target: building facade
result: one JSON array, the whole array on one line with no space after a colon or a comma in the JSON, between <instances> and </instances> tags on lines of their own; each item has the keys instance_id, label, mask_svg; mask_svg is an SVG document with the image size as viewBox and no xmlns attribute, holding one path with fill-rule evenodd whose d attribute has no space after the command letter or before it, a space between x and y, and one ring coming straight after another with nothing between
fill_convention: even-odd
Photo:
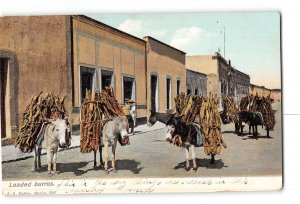
<instances>
[{"instance_id":1,"label":"building facade","mask_svg":"<svg viewBox=\"0 0 300 204\"><path fill-rule=\"evenodd\" d=\"M191 69L186 69L186 82L187 94L197 95L206 96L207 94L207 77L205 74L198 72L190 70Z\"/></svg>"},{"instance_id":2,"label":"building facade","mask_svg":"<svg viewBox=\"0 0 300 204\"><path fill-rule=\"evenodd\" d=\"M109 85L113 86L118 101L122 104L127 97L136 101L138 119L145 119L147 114L146 75L146 42L142 39L133 36L84 16L35 16L27 17L0 17L0 66L1 80L0 89L1 119L1 136L4 144L7 140L11 141L16 135L22 115L32 96L38 94L42 91L52 93L61 96L67 96L66 107L73 127L79 127L80 117L80 106L87 90L100 90Z\"/></svg>"},{"instance_id":3,"label":"building facade","mask_svg":"<svg viewBox=\"0 0 300 204\"><path fill-rule=\"evenodd\" d=\"M232 67L230 60L226 61L218 52L213 55L208 55L186 56L186 66L190 69L197 72L201 72L207 75L207 94L216 95L220 97L224 97L228 96L233 97L238 102L242 96L249 94L250 76Z\"/></svg>"},{"instance_id":4,"label":"building facade","mask_svg":"<svg viewBox=\"0 0 300 204\"><path fill-rule=\"evenodd\" d=\"M185 58L185 52L179 50L170 46L151 37L148 36L143 38L146 42L147 68L147 97L148 109L154 110L158 112L172 112L175 107L174 98L181 92L185 92L186 88L186 81Z\"/></svg>"},{"instance_id":5,"label":"building facade","mask_svg":"<svg viewBox=\"0 0 300 204\"><path fill-rule=\"evenodd\" d=\"M66 107L70 113L72 109L72 96L71 41L71 24L70 17L62 16L53 16L49 17L45 16L29 17L24 16L20 17L0 17L0 43L1 97L1 130L2 144L16 136L23 111L30 102L33 95L37 95L42 91L47 92L51 92L61 96L67 96Z\"/></svg>"},{"instance_id":6,"label":"building facade","mask_svg":"<svg viewBox=\"0 0 300 204\"><path fill-rule=\"evenodd\" d=\"M186 86L185 53L153 38L148 36L143 39L138 38L85 16L56 16L4 17L0 18L0 70L1 82L0 86L1 124L1 130L2 144L13 140L17 133L22 115L33 96L38 94L42 91L61 96L68 96L65 103L69 118L73 128L78 128L80 123L80 107L87 90L101 91L106 86L110 85L114 88L115 96L121 105L128 99L132 99L136 102L137 116L138 120L145 120L150 109L162 112L172 111L175 107L174 98L181 92L186 92Z\"/></svg>"},{"instance_id":7,"label":"building facade","mask_svg":"<svg viewBox=\"0 0 300 204\"><path fill-rule=\"evenodd\" d=\"M101 90L106 86L111 85L114 89L116 97L120 104L124 104L125 99L132 99L136 102L137 114L137 118L142 119L146 118L147 103L145 89L146 91L146 52L145 54L146 43L144 40L128 34L109 26L84 16L72 16L73 46L74 77L73 79L74 83L73 114L74 124L79 124L79 117L80 105L84 98L86 89L91 90Z\"/></svg>"}]
</instances>

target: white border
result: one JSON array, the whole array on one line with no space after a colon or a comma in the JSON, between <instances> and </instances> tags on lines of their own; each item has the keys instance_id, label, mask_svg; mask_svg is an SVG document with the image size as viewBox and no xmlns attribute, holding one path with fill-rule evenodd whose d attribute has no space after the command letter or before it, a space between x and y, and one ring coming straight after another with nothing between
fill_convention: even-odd
<instances>
[{"instance_id":1,"label":"white border","mask_svg":"<svg viewBox=\"0 0 300 204\"><path fill-rule=\"evenodd\" d=\"M184 0L159 0L145 1L131 0L127 1L123 0L124 4L122 6L118 0L103 1L99 0L89 1L90 0L80 1L76 0L70 1L54 0L32 1L28 1L5 0L0 2L0 15L19 15L54 14L76 14L86 13L138 11L140 12L149 11L163 11L165 12L174 11L258 11L275 10L281 12L282 18L282 45L283 73L284 105L283 109L285 114L300 114L299 78L300 74L300 64L299 57L300 45L299 41L300 31L300 15L298 1L276 0L242 0L232 0L228 1L220 0L208 0L202 1ZM157 195L153 196L145 195L129 195L97 196L88 197L84 196L60 197L43 197L41 201L35 197L23 197L5 198L1 195L1 203L32 203L51 203L56 202L81 203L90 203L94 202L105 203L164 203L200 203L204 202L219 203L238 203L249 204L265 202L270 203L293 203L299 201L300 184L299 186L300 176L299 160L300 150L299 146L300 140L298 128L300 119L300 115L287 115L284 119L284 186L283 191L274 193L270 192L266 193L239 193L193 194L185 194Z\"/></svg>"}]
</instances>

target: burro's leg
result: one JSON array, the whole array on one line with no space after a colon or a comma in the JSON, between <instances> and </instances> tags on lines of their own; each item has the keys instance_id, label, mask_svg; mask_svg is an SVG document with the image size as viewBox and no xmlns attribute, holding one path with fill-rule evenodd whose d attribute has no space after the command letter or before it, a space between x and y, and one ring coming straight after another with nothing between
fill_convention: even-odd
<instances>
[{"instance_id":1,"label":"burro's leg","mask_svg":"<svg viewBox=\"0 0 300 204\"><path fill-rule=\"evenodd\" d=\"M186 154L186 159L185 170L188 171L190 170L189 157L189 147L187 147L185 148Z\"/></svg>"},{"instance_id":2,"label":"burro's leg","mask_svg":"<svg viewBox=\"0 0 300 204\"><path fill-rule=\"evenodd\" d=\"M37 170L37 159L38 155L37 154L37 149L35 144L34 146L34 150L33 148L34 154L34 162L33 171L36 172Z\"/></svg>"},{"instance_id":3,"label":"burro's leg","mask_svg":"<svg viewBox=\"0 0 300 204\"><path fill-rule=\"evenodd\" d=\"M115 140L113 145L112 146L112 157L111 155L112 165L113 171L116 173L117 172L115 162L115 154L116 150L117 140Z\"/></svg>"},{"instance_id":4,"label":"burro's leg","mask_svg":"<svg viewBox=\"0 0 300 204\"><path fill-rule=\"evenodd\" d=\"M104 165L102 155L102 144L99 145L99 149L100 163L100 167L103 168L103 163Z\"/></svg>"},{"instance_id":5,"label":"burro's leg","mask_svg":"<svg viewBox=\"0 0 300 204\"><path fill-rule=\"evenodd\" d=\"M59 149L55 149L54 151L53 149L53 161L52 159L53 163L53 175L56 175L57 171L57 150Z\"/></svg>"},{"instance_id":6,"label":"burro's leg","mask_svg":"<svg viewBox=\"0 0 300 204\"><path fill-rule=\"evenodd\" d=\"M195 150L195 146L193 145L191 145L191 151L193 163L193 170L196 171L197 169L196 157Z\"/></svg>"},{"instance_id":7,"label":"burro's leg","mask_svg":"<svg viewBox=\"0 0 300 204\"><path fill-rule=\"evenodd\" d=\"M109 154L108 156L109 151L108 147L109 145L109 141L105 141L104 144L104 149L105 153L104 158L105 156L104 161L104 169L106 174L108 174L108 164Z\"/></svg>"},{"instance_id":8,"label":"burro's leg","mask_svg":"<svg viewBox=\"0 0 300 204\"><path fill-rule=\"evenodd\" d=\"M48 172L48 176L52 176L51 167L52 160L53 156L53 153L50 147L48 147L47 150L47 158Z\"/></svg>"},{"instance_id":9,"label":"burro's leg","mask_svg":"<svg viewBox=\"0 0 300 204\"><path fill-rule=\"evenodd\" d=\"M40 147L38 147L38 155L37 153L38 159L38 170L40 170L42 166L41 165L41 154L42 148Z\"/></svg>"},{"instance_id":10,"label":"burro's leg","mask_svg":"<svg viewBox=\"0 0 300 204\"><path fill-rule=\"evenodd\" d=\"M211 154L211 159L210 164L214 165L215 163L215 155L213 154Z\"/></svg>"},{"instance_id":11,"label":"burro's leg","mask_svg":"<svg viewBox=\"0 0 300 204\"><path fill-rule=\"evenodd\" d=\"M94 151L94 164L93 168L96 169L97 168L97 164L96 157L97 151Z\"/></svg>"}]
</instances>

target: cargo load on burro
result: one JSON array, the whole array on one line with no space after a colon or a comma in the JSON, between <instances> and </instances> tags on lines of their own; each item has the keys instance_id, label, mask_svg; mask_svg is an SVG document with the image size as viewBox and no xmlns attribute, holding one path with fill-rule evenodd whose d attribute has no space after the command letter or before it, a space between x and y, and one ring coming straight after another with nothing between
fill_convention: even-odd
<instances>
[{"instance_id":1,"label":"cargo load on burro","mask_svg":"<svg viewBox=\"0 0 300 204\"><path fill-rule=\"evenodd\" d=\"M115 154L117 143L118 141L122 146L129 145L128 122L126 117L123 111L115 97L112 87L109 86L100 92L90 91L87 90L85 98L81 106L80 139L80 149L81 153L87 153L94 152L94 168L97 168L96 154L99 148L100 160L100 167L103 167L102 150L104 146L104 167L105 173L108 173L108 158L109 146L113 147L112 148L112 153L111 157L112 163L112 170L116 172L115 158Z\"/></svg>"},{"instance_id":2,"label":"cargo load on burro","mask_svg":"<svg viewBox=\"0 0 300 204\"><path fill-rule=\"evenodd\" d=\"M42 92L36 96L33 96L30 103L27 107L22 115L21 123L15 143L15 146L20 149L24 153L29 153L34 151L34 171L39 171L41 168L41 150L46 148L47 155L48 175L51 176L56 173L57 155L58 147L63 148L68 148L71 144L71 137L70 124L67 118L67 112L64 104L66 97L61 98L51 93L44 93Z\"/></svg>"},{"instance_id":3,"label":"cargo load on burro","mask_svg":"<svg viewBox=\"0 0 300 204\"><path fill-rule=\"evenodd\" d=\"M255 96L251 94L242 98L240 102L240 111L239 116L240 120L241 134L243 133L243 127L241 123L245 122L249 124L249 133L250 135L251 127L252 126L253 135L257 140L258 138L257 125L261 125L265 127L267 134L266 138L270 138L269 131L270 131L274 130L275 122L276 124L275 117L275 110L273 110L272 105L273 101L270 97L270 95L266 97L259 97L257 93ZM259 121L260 122L257 122L258 120L254 120L255 119L254 115L258 115ZM250 125L253 120L252 124L256 124L254 125ZM250 114L251 117L247 116Z\"/></svg>"},{"instance_id":4,"label":"cargo load on burro","mask_svg":"<svg viewBox=\"0 0 300 204\"><path fill-rule=\"evenodd\" d=\"M185 168L188 172L190 168L189 154L191 149L193 164L193 170L197 171L197 167L195 151L195 147L203 146L205 154L210 155L211 159L210 164L215 164L215 155L220 154L222 146L227 149L227 146L222 137L220 116L217 108L219 102L219 98L211 96L205 97L197 95L190 95L186 96L183 92L175 98L176 109L176 113L172 114L162 113L157 113L152 110L148 121L148 125L152 125L157 121L159 121L166 124L167 128L166 140L179 147L185 148L186 152L186 161Z\"/></svg>"}]
</instances>

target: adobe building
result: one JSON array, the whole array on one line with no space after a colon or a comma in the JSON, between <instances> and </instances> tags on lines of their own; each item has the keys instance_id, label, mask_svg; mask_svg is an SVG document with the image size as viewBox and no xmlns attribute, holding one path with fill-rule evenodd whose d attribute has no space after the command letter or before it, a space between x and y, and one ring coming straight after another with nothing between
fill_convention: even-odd
<instances>
[{"instance_id":1,"label":"adobe building","mask_svg":"<svg viewBox=\"0 0 300 204\"><path fill-rule=\"evenodd\" d=\"M186 56L186 67L191 70L198 72L201 72L207 75L207 94L217 95L222 98L228 96L233 97L237 101L243 96L249 94L250 76L232 67L230 60L226 61L217 51L214 55L208 55Z\"/></svg>"},{"instance_id":2,"label":"adobe building","mask_svg":"<svg viewBox=\"0 0 300 204\"><path fill-rule=\"evenodd\" d=\"M192 95L196 95L207 96L207 76L204 74L199 72L193 71L187 68L186 71L186 81L187 95L192 94Z\"/></svg>"},{"instance_id":3,"label":"adobe building","mask_svg":"<svg viewBox=\"0 0 300 204\"><path fill-rule=\"evenodd\" d=\"M146 83L146 42L138 38L99 22L85 16L23 16L21 17L0 17L0 70L1 82L0 86L1 122L1 132L2 144L16 136L21 117L32 96L42 92L51 92L60 96L67 96L66 107L73 126L79 127L80 106L87 89L101 90L104 86L112 84L118 102L123 103L126 98L131 98L136 101L138 119L145 119L147 114Z\"/></svg>"},{"instance_id":4,"label":"adobe building","mask_svg":"<svg viewBox=\"0 0 300 204\"><path fill-rule=\"evenodd\" d=\"M181 92L185 92L186 88L186 80L185 57L186 53L162 42L149 36L143 37L146 42L147 68L147 99L148 109L154 110L158 112L172 112L175 108L174 98Z\"/></svg>"}]
</instances>

